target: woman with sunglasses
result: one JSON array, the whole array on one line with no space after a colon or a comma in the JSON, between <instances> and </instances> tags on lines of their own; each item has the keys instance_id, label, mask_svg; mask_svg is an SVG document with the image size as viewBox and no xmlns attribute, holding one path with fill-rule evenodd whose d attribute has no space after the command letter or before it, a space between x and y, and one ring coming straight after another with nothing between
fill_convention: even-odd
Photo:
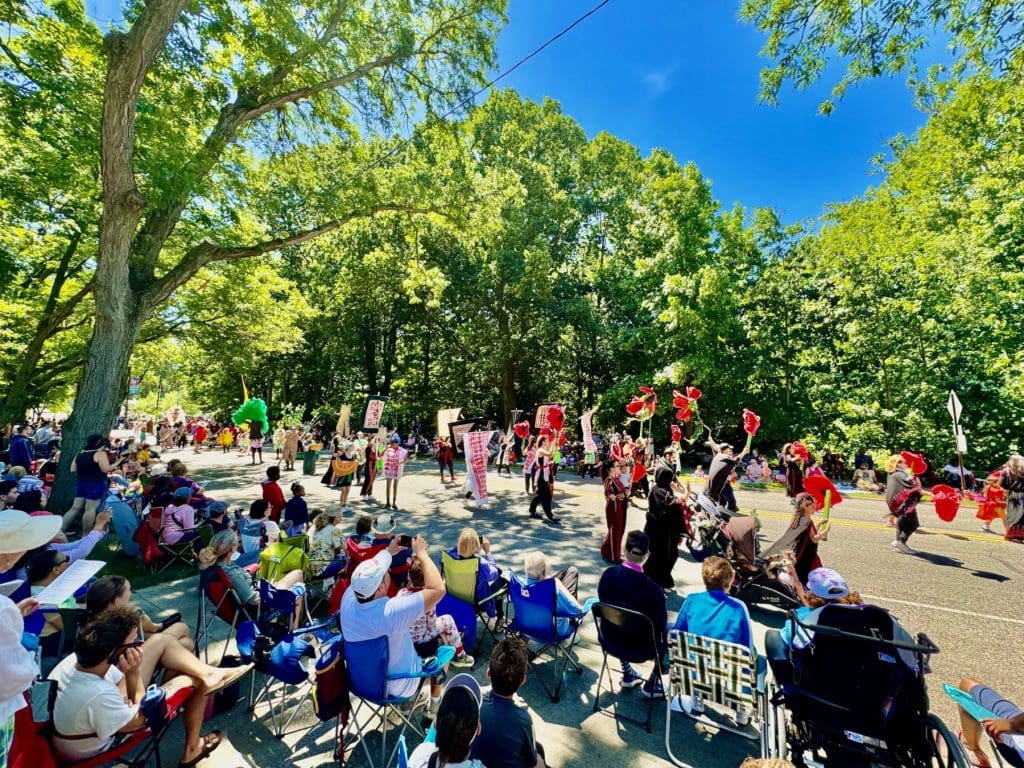
<instances>
[{"instance_id":1,"label":"woman with sunglasses","mask_svg":"<svg viewBox=\"0 0 1024 768\"><path fill-rule=\"evenodd\" d=\"M788 553L792 553L794 569L801 585L806 585L810 572L822 566L818 551L818 543L827 535L829 523L824 523L820 529L814 524L813 515L816 510L816 501L810 493L802 492L796 496L796 507L788 529L763 555L765 560Z\"/></svg>"}]
</instances>

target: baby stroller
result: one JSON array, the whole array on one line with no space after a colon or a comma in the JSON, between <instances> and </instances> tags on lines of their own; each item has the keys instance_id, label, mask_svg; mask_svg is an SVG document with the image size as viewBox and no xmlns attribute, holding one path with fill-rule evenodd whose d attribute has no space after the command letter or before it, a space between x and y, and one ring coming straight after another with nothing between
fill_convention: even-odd
<instances>
[{"instance_id":1,"label":"baby stroller","mask_svg":"<svg viewBox=\"0 0 1024 768\"><path fill-rule=\"evenodd\" d=\"M924 677L930 655L940 650L922 633L913 641L888 612L877 606L830 605L813 612L804 624L790 614L795 636L804 632L810 641L803 647L789 650L793 681L774 693L771 700L774 717L768 744L773 756L790 759L797 767L858 768L966 768L969 764L957 738L930 711Z\"/></svg>"},{"instance_id":2,"label":"baby stroller","mask_svg":"<svg viewBox=\"0 0 1024 768\"><path fill-rule=\"evenodd\" d=\"M724 526L730 541L726 554L736 573L733 595L748 605L769 605L787 610L797 609L800 603L795 591L777 572L779 567L760 558L758 554L756 534L756 519L745 516L737 516L730 519Z\"/></svg>"}]
</instances>

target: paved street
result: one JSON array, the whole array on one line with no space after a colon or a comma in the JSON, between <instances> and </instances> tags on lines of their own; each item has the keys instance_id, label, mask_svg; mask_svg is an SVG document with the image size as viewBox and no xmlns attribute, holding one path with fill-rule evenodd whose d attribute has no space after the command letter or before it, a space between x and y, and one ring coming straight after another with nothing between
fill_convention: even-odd
<instances>
[{"instance_id":1,"label":"paved street","mask_svg":"<svg viewBox=\"0 0 1024 768\"><path fill-rule=\"evenodd\" d=\"M1020 587L1024 573L1024 548L980 532L972 507L964 508L952 525L938 521L929 504L921 507L922 530L910 540L920 555L900 555L888 546L894 533L884 525L884 503L879 499L847 499L832 512L833 531L820 550L824 563L839 570L866 600L889 608L912 633L924 631L940 646L929 681L933 710L952 726L956 712L939 687L966 674L983 679L1018 701L1024 700L1024 666L1013 649L1024 631L1024 602ZM426 535L434 552L453 545L462 526L471 525L490 539L499 566L522 571L522 556L533 547L544 551L555 568L573 563L581 569L580 600L596 594L596 583L605 566L597 553L605 528L600 482L563 475L557 483L556 505L563 524L554 526L529 518L521 478L501 479L490 473L491 510L472 510L461 497L461 470L457 486L439 484L433 462L411 462L401 485L398 530ZM666 765L663 703L656 707L652 735L591 710L601 656L591 620L586 623L578 649L585 671L581 677L568 676L561 703L553 706L533 676L521 692L533 709L538 736L553 766ZM283 762L306 767L331 761L331 732L323 726L276 741L263 723L251 721L240 705L232 714L218 719L230 742L205 763L209 766L266 765ZM194 455L190 451L179 454L214 497L245 504L257 497L264 467L250 467L247 458L217 454ZM686 717L673 715L673 749L697 766L738 766L748 745L728 736L698 732ZM782 493L737 490L742 509L757 508L764 522L763 541L772 542L788 523L791 509ZM677 595L669 598L670 618L688 592L702 589L698 565L683 557L676 568ZM149 597L169 604L194 606L194 579L144 591ZM602 698L602 705L616 701L622 711L638 718L646 707L638 689ZM336 494L319 485L319 476L303 478L311 508L338 500ZM783 614L769 610L752 611L762 648L764 629L781 626ZM644 509L633 506L628 528L643 527ZM488 644L472 672L484 682ZM361 750L347 758L352 765L366 765ZM287 472L280 483L286 489L300 474ZM365 507L356 500L351 505L357 513ZM296 722L316 722L303 715ZM376 489L383 498L383 482Z\"/></svg>"}]
</instances>

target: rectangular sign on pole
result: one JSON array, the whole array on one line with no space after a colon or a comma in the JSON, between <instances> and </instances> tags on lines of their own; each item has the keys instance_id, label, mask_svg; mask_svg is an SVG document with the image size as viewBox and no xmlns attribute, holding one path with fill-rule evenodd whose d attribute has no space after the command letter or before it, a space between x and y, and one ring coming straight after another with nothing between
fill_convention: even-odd
<instances>
[{"instance_id":1,"label":"rectangular sign on pole","mask_svg":"<svg viewBox=\"0 0 1024 768\"><path fill-rule=\"evenodd\" d=\"M966 437L962 430L959 430L956 435L956 450L961 454L967 452L967 446Z\"/></svg>"}]
</instances>

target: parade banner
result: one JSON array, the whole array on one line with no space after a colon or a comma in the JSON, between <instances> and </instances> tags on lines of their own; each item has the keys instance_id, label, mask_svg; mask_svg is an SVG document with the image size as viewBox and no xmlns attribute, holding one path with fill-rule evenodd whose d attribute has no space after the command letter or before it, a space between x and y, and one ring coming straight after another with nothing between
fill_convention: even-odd
<instances>
[{"instance_id":1,"label":"parade banner","mask_svg":"<svg viewBox=\"0 0 1024 768\"><path fill-rule=\"evenodd\" d=\"M339 416L336 424L335 433L344 437L348 437L351 433L350 425L351 413L351 405L341 405L339 412Z\"/></svg>"},{"instance_id":2,"label":"parade banner","mask_svg":"<svg viewBox=\"0 0 1024 768\"><path fill-rule=\"evenodd\" d=\"M478 504L487 504L487 486L486 482L488 455L488 445L494 430L476 431L468 431L463 434L463 444L466 457L467 474L473 495Z\"/></svg>"},{"instance_id":3,"label":"parade banner","mask_svg":"<svg viewBox=\"0 0 1024 768\"><path fill-rule=\"evenodd\" d=\"M436 433L439 438L447 431L447 425L458 421L461 415L462 408L449 408L439 410L437 414L437 431Z\"/></svg>"},{"instance_id":4,"label":"parade banner","mask_svg":"<svg viewBox=\"0 0 1024 768\"><path fill-rule=\"evenodd\" d=\"M365 433L376 432L383 424L383 416L388 398L383 396L375 395L369 397L364 406L360 430Z\"/></svg>"},{"instance_id":5,"label":"parade banner","mask_svg":"<svg viewBox=\"0 0 1024 768\"><path fill-rule=\"evenodd\" d=\"M547 418L549 409L556 403L538 405L535 413L534 424L535 429L541 430L548 426L548 422Z\"/></svg>"},{"instance_id":6,"label":"parade banner","mask_svg":"<svg viewBox=\"0 0 1024 768\"><path fill-rule=\"evenodd\" d=\"M591 409L584 413L580 418L580 422L583 436L584 448L586 452L596 453L597 446L593 438L592 425L592 416L595 409Z\"/></svg>"},{"instance_id":7,"label":"parade banner","mask_svg":"<svg viewBox=\"0 0 1024 768\"><path fill-rule=\"evenodd\" d=\"M450 443L456 453L463 453L463 435L471 431L478 423L478 419L465 419L460 421L452 422L448 423L448 429L450 437Z\"/></svg>"}]
</instances>

